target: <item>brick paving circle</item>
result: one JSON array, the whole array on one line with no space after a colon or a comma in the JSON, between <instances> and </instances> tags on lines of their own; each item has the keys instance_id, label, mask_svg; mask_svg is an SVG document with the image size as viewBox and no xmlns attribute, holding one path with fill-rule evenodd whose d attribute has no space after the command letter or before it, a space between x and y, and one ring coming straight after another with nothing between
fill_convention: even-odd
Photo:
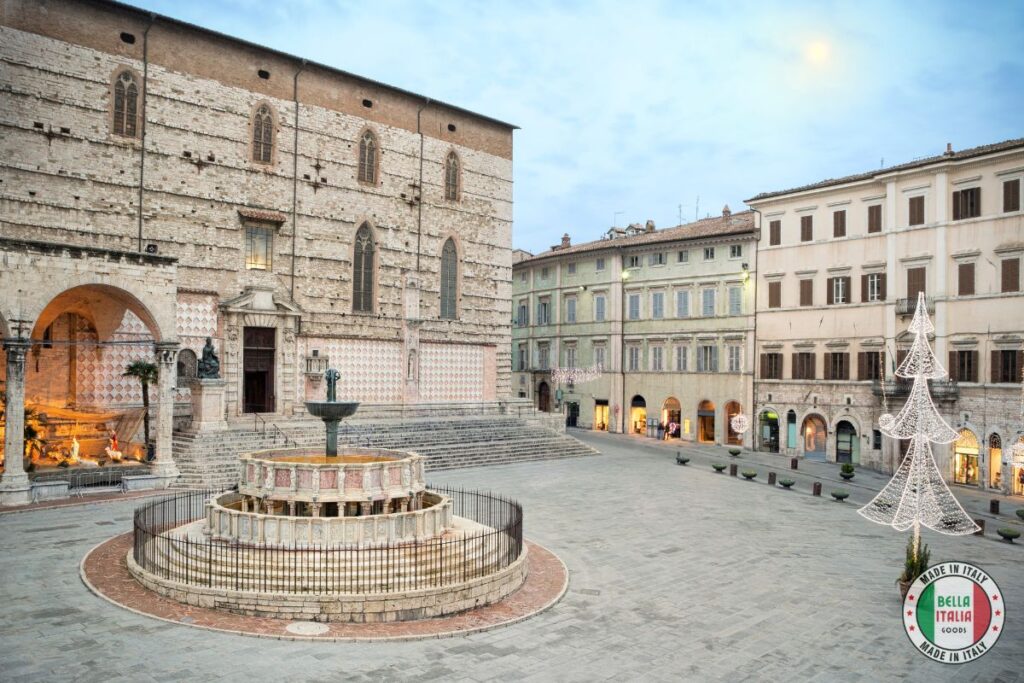
<instances>
[{"instance_id":1,"label":"brick paving circle","mask_svg":"<svg viewBox=\"0 0 1024 683\"><path fill-rule=\"evenodd\" d=\"M89 589L109 602L139 614L170 622L204 629L283 640L348 641L410 640L448 637L493 629L522 621L551 607L562 598L568 587L568 570L556 555L542 546L528 541L528 573L526 581L517 591L500 602L447 617L405 622L377 624L325 623L326 631L320 635L298 635L287 629L298 621L238 615L207 608L192 607L158 595L142 587L128 572L126 557L132 546L132 536L130 532L110 539L92 548L83 559L80 566L80 576Z\"/></svg>"}]
</instances>

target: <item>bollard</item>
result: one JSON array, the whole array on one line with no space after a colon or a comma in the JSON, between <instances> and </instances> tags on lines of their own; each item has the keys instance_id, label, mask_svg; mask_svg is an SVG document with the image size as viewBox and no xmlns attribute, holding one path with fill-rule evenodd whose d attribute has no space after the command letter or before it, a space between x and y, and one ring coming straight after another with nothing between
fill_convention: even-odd
<instances>
[{"instance_id":1,"label":"bollard","mask_svg":"<svg viewBox=\"0 0 1024 683\"><path fill-rule=\"evenodd\" d=\"M1000 510L1000 501L997 499L991 499L990 502L990 513L998 515Z\"/></svg>"},{"instance_id":2,"label":"bollard","mask_svg":"<svg viewBox=\"0 0 1024 683\"><path fill-rule=\"evenodd\" d=\"M812 492L812 496L820 496L821 494L822 486L821 482L814 482Z\"/></svg>"},{"instance_id":3,"label":"bollard","mask_svg":"<svg viewBox=\"0 0 1024 683\"><path fill-rule=\"evenodd\" d=\"M790 463L790 467L793 471L798 469L798 458L794 457L792 457Z\"/></svg>"},{"instance_id":4,"label":"bollard","mask_svg":"<svg viewBox=\"0 0 1024 683\"><path fill-rule=\"evenodd\" d=\"M978 529L973 535L980 536L984 536L985 526L985 519L974 519L975 523L979 526L979 531Z\"/></svg>"},{"instance_id":5,"label":"bollard","mask_svg":"<svg viewBox=\"0 0 1024 683\"><path fill-rule=\"evenodd\" d=\"M733 463L729 465L729 470L730 476L736 477L737 475L738 469L738 465L734 463Z\"/></svg>"},{"instance_id":6,"label":"bollard","mask_svg":"<svg viewBox=\"0 0 1024 683\"><path fill-rule=\"evenodd\" d=\"M774 472L770 472L768 476L768 483L771 487L776 485L776 473Z\"/></svg>"}]
</instances>

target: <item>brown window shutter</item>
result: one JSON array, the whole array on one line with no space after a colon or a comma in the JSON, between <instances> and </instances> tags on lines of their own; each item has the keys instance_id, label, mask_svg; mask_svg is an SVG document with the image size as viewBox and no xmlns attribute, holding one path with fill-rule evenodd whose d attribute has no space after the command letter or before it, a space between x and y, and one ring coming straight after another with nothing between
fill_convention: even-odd
<instances>
[{"instance_id":1,"label":"brown window shutter","mask_svg":"<svg viewBox=\"0 0 1024 683\"><path fill-rule=\"evenodd\" d=\"M806 366L806 379L816 379L816 353L808 353L806 357L807 359Z\"/></svg>"},{"instance_id":2,"label":"brown window shutter","mask_svg":"<svg viewBox=\"0 0 1024 683\"><path fill-rule=\"evenodd\" d=\"M1022 366L1024 366L1024 351L1016 350L1015 377L1011 380L1016 383L1021 383L1024 379L1022 376Z\"/></svg>"},{"instance_id":3,"label":"brown window shutter","mask_svg":"<svg viewBox=\"0 0 1024 683\"><path fill-rule=\"evenodd\" d=\"M958 381L958 352L954 351L949 351L949 364L948 369L949 379L952 381Z\"/></svg>"},{"instance_id":4,"label":"brown window shutter","mask_svg":"<svg viewBox=\"0 0 1024 683\"><path fill-rule=\"evenodd\" d=\"M800 280L800 306L813 306L813 280L809 279Z\"/></svg>"},{"instance_id":5,"label":"brown window shutter","mask_svg":"<svg viewBox=\"0 0 1024 683\"><path fill-rule=\"evenodd\" d=\"M907 295L909 299L916 300L919 292L925 292L926 269L922 266L917 268L911 268L907 270Z\"/></svg>"},{"instance_id":6,"label":"brown window shutter","mask_svg":"<svg viewBox=\"0 0 1024 683\"><path fill-rule=\"evenodd\" d=\"M813 216L801 216L801 241L813 241Z\"/></svg>"},{"instance_id":7,"label":"brown window shutter","mask_svg":"<svg viewBox=\"0 0 1024 683\"><path fill-rule=\"evenodd\" d=\"M848 276L844 276L844 290L846 298L846 303L853 303L852 292L852 277Z\"/></svg>"},{"instance_id":8,"label":"brown window shutter","mask_svg":"<svg viewBox=\"0 0 1024 683\"><path fill-rule=\"evenodd\" d=\"M955 191L952 196L953 212L953 220L960 220L963 216L962 204L964 197L964 193L961 191Z\"/></svg>"},{"instance_id":9,"label":"brown window shutter","mask_svg":"<svg viewBox=\"0 0 1024 683\"><path fill-rule=\"evenodd\" d=\"M881 273L879 279L879 297L882 301L886 300L887 296L887 273Z\"/></svg>"},{"instance_id":10,"label":"brown window shutter","mask_svg":"<svg viewBox=\"0 0 1024 683\"><path fill-rule=\"evenodd\" d=\"M1020 258L1002 259L1001 284L1001 290L1003 293L1016 292L1020 290L1019 281Z\"/></svg>"},{"instance_id":11,"label":"brown window shutter","mask_svg":"<svg viewBox=\"0 0 1024 683\"><path fill-rule=\"evenodd\" d=\"M865 352L857 352L857 376L858 380L863 380L868 379L865 377L866 369L866 356Z\"/></svg>"},{"instance_id":12,"label":"brown window shutter","mask_svg":"<svg viewBox=\"0 0 1024 683\"><path fill-rule=\"evenodd\" d=\"M882 209L881 205L868 206L868 233L874 233L881 232L882 226Z\"/></svg>"},{"instance_id":13,"label":"brown window shutter","mask_svg":"<svg viewBox=\"0 0 1024 683\"><path fill-rule=\"evenodd\" d=\"M791 379L802 379L799 372L798 355L796 352L791 355Z\"/></svg>"},{"instance_id":14,"label":"brown window shutter","mask_svg":"<svg viewBox=\"0 0 1024 683\"><path fill-rule=\"evenodd\" d=\"M975 263L961 263L958 267L958 294L962 296L966 296L975 294Z\"/></svg>"},{"instance_id":15,"label":"brown window shutter","mask_svg":"<svg viewBox=\"0 0 1024 683\"><path fill-rule=\"evenodd\" d=\"M846 234L846 211L843 210L833 212L833 219L834 237L844 237Z\"/></svg>"},{"instance_id":16,"label":"brown window shutter","mask_svg":"<svg viewBox=\"0 0 1024 683\"><path fill-rule=\"evenodd\" d=\"M1006 212L1018 211L1020 208L1020 197L1021 179L1015 179L1003 183L1003 211Z\"/></svg>"},{"instance_id":17,"label":"brown window shutter","mask_svg":"<svg viewBox=\"0 0 1024 683\"><path fill-rule=\"evenodd\" d=\"M770 232L769 236L770 240L770 246L781 245L781 220L772 220L769 227Z\"/></svg>"},{"instance_id":18,"label":"brown window shutter","mask_svg":"<svg viewBox=\"0 0 1024 683\"><path fill-rule=\"evenodd\" d=\"M827 305L832 305L834 302L834 282L835 278L828 278L827 281L826 293Z\"/></svg>"},{"instance_id":19,"label":"brown window shutter","mask_svg":"<svg viewBox=\"0 0 1024 683\"><path fill-rule=\"evenodd\" d=\"M996 350L992 350L990 356L990 380L993 384L999 382L1000 374L1000 351Z\"/></svg>"},{"instance_id":20,"label":"brown window shutter","mask_svg":"<svg viewBox=\"0 0 1024 683\"><path fill-rule=\"evenodd\" d=\"M860 298L861 302L868 302L868 274L861 274L861 293Z\"/></svg>"},{"instance_id":21,"label":"brown window shutter","mask_svg":"<svg viewBox=\"0 0 1024 683\"><path fill-rule=\"evenodd\" d=\"M768 308L781 308L781 282L776 281L768 283Z\"/></svg>"},{"instance_id":22,"label":"brown window shutter","mask_svg":"<svg viewBox=\"0 0 1024 683\"><path fill-rule=\"evenodd\" d=\"M910 197L909 204L909 225L919 225L924 224L924 196Z\"/></svg>"},{"instance_id":23,"label":"brown window shutter","mask_svg":"<svg viewBox=\"0 0 1024 683\"><path fill-rule=\"evenodd\" d=\"M827 352L823 354L824 358L823 379L828 380L833 379L832 374L831 359L832 361L832 353Z\"/></svg>"},{"instance_id":24,"label":"brown window shutter","mask_svg":"<svg viewBox=\"0 0 1024 683\"><path fill-rule=\"evenodd\" d=\"M767 362L767 354L762 353L759 360L760 376L762 379L766 378Z\"/></svg>"},{"instance_id":25,"label":"brown window shutter","mask_svg":"<svg viewBox=\"0 0 1024 683\"><path fill-rule=\"evenodd\" d=\"M973 382L977 382L979 378L979 351L973 350L968 352L971 358L970 371L969 377L965 378L961 378L961 380Z\"/></svg>"}]
</instances>

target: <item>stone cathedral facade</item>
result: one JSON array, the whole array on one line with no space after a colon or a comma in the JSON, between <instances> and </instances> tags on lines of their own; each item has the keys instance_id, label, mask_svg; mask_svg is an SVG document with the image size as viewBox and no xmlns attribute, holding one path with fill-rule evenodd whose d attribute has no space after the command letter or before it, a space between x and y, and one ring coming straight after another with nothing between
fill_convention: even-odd
<instances>
[{"instance_id":1,"label":"stone cathedral facade","mask_svg":"<svg viewBox=\"0 0 1024 683\"><path fill-rule=\"evenodd\" d=\"M377 82L117 3L93 0L2 0L0 15L0 145L0 237L21 266L8 268L2 304L3 334L7 340L32 340L24 372L26 400L98 410L139 402L138 384L121 377L125 364L155 340L175 355L174 374L190 377L208 336L220 355L227 419L254 412L288 416L304 413L303 401L324 391L318 380L328 365L340 369L339 396L372 404L491 401L509 396L513 126ZM64 281L78 289L51 296ZM175 399L182 403L188 389L181 383Z\"/></svg>"}]
</instances>

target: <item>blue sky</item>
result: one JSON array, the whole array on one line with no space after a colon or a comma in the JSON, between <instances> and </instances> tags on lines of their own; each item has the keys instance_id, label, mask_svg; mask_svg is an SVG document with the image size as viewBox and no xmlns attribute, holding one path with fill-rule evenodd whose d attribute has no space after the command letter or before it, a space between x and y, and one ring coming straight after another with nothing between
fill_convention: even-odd
<instances>
[{"instance_id":1,"label":"blue sky","mask_svg":"<svg viewBox=\"0 0 1024 683\"><path fill-rule=\"evenodd\" d=\"M510 2L293 0L134 0L133 4L433 97L522 126L515 139L514 245L534 252L549 248L566 231L578 242L596 239L607 227L652 219L662 228L684 221L719 212L726 202L735 211L758 192L785 188L940 153L950 141L956 150L1024 135L1024 2L628 2Z\"/></svg>"}]
</instances>

